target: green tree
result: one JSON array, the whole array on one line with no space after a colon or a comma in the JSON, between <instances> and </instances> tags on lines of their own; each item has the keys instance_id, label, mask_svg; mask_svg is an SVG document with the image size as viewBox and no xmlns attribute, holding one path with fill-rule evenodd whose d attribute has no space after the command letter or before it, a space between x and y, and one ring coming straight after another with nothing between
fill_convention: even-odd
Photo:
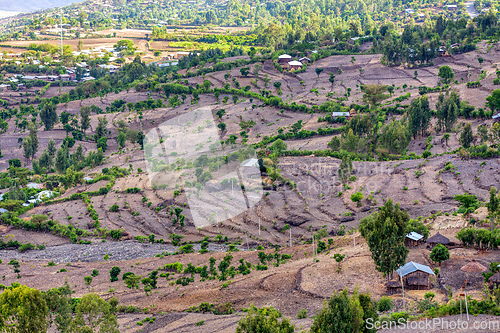
<instances>
[{"instance_id":1,"label":"green tree","mask_svg":"<svg viewBox=\"0 0 500 333\"><path fill-rule=\"evenodd\" d=\"M380 84L371 84L367 85L362 85L361 88L364 93L363 96L363 101L373 107L380 101L385 99L389 97L390 95L385 93L388 91L388 87L386 85Z\"/></svg>"},{"instance_id":2,"label":"green tree","mask_svg":"<svg viewBox=\"0 0 500 333\"><path fill-rule=\"evenodd\" d=\"M40 167L48 169L53 166L53 160L49 153L47 149L45 149L41 155L38 161Z\"/></svg>"},{"instance_id":3,"label":"green tree","mask_svg":"<svg viewBox=\"0 0 500 333\"><path fill-rule=\"evenodd\" d=\"M91 276L85 276L84 279L85 285L89 288L92 283L93 279L93 277Z\"/></svg>"},{"instance_id":4,"label":"green tree","mask_svg":"<svg viewBox=\"0 0 500 333\"><path fill-rule=\"evenodd\" d=\"M448 133L444 133L443 135L443 139L445 142L447 146L448 144L448 142L450 138L450 134Z\"/></svg>"},{"instance_id":5,"label":"green tree","mask_svg":"<svg viewBox=\"0 0 500 333\"><path fill-rule=\"evenodd\" d=\"M282 314L273 308L266 308L258 309L252 303L249 308L245 317L240 320L236 329L236 333L295 333L295 327L288 318L283 318L280 322L278 319Z\"/></svg>"},{"instance_id":6,"label":"green tree","mask_svg":"<svg viewBox=\"0 0 500 333\"><path fill-rule=\"evenodd\" d=\"M106 333L119 333L117 318L111 305L95 293L90 293L83 296L76 307L76 314L71 326L71 332L82 332L89 333L93 332Z\"/></svg>"},{"instance_id":7,"label":"green tree","mask_svg":"<svg viewBox=\"0 0 500 333\"><path fill-rule=\"evenodd\" d=\"M418 134L424 136L427 129L428 129L432 115L430 108L429 103L427 96L422 96L422 97L414 99L411 104L408 112L409 116L409 120L411 133L415 139Z\"/></svg>"},{"instance_id":8,"label":"green tree","mask_svg":"<svg viewBox=\"0 0 500 333\"><path fill-rule=\"evenodd\" d=\"M315 67L315 74L316 72L318 79L320 75L324 70L325 69L317 67L316 69Z\"/></svg>"},{"instance_id":9,"label":"green tree","mask_svg":"<svg viewBox=\"0 0 500 333\"><path fill-rule=\"evenodd\" d=\"M358 294L357 289L350 297L346 288L341 292L336 292L331 296L329 300L325 300L321 310L315 318L311 328L311 333L344 333L367 332L372 332L367 328L366 321L370 318L375 321L378 319L375 303L371 299L370 294ZM371 330L374 332L377 330Z\"/></svg>"},{"instance_id":10,"label":"green tree","mask_svg":"<svg viewBox=\"0 0 500 333\"><path fill-rule=\"evenodd\" d=\"M38 133L38 129L34 123L32 121L28 126L29 132L29 136L31 139L31 143L32 157L34 158L39 147Z\"/></svg>"},{"instance_id":11,"label":"green tree","mask_svg":"<svg viewBox=\"0 0 500 333\"><path fill-rule=\"evenodd\" d=\"M33 155L33 150L31 137L27 136L24 140L23 145L23 155L29 162L29 160Z\"/></svg>"},{"instance_id":12,"label":"green tree","mask_svg":"<svg viewBox=\"0 0 500 333\"><path fill-rule=\"evenodd\" d=\"M227 272L230 266L231 262L233 258L232 256L228 254L223 259L219 264L218 269L219 270L221 274L220 276L220 280L222 281L226 280L227 274Z\"/></svg>"},{"instance_id":13,"label":"green tree","mask_svg":"<svg viewBox=\"0 0 500 333\"><path fill-rule=\"evenodd\" d=\"M96 128L95 139L95 141L97 141L101 138L106 136L107 132L107 126L108 122L106 118L104 117L99 117L98 120L98 124Z\"/></svg>"},{"instance_id":14,"label":"green tree","mask_svg":"<svg viewBox=\"0 0 500 333\"><path fill-rule=\"evenodd\" d=\"M127 275L127 277L123 279L127 287L131 289L139 289L139 283L142 278L142 275L138 275L140 276L133 274L130 275Z\"/></svg>"},{"instance_id":15,"label":"green tree","mask_svg":"<svg viewBox=\"0 0 500 333\"><path fill-rule=\"evenodd\" d=\"M43 107L40 113L40 117L45 127L45 130L49 130L53 128L53 126L57 123L58 119L56 109L57 109L57 105L52 103L46 103Z\"/></svg>"},{"instance_id":16,"label":"green tree","mask_svg":"<svg viewBox=\"0 0 500 333\"><path fill-rule=\"evenodd\" d=\"M122 52L125 55L132 55L134 54L136 49L137 49L132 41L127 39L121 39L113 46L118 52Z\"/></svg>"},{"instance_id":17,"label":"green tree","mask_svg":"<svg viewBox=\"0 0 500 333\"><path fill-rule=\"evenodd\" d=\"M332 73L330 73L329 81L332 85L332 87L335 81L335 77L337 77Z\"/></svg>"},{"instance_id":18,"label":"green tree","mask_svg":"<svg viewBox=\"0 0 500 333\"><path fill-rule=\"evenodd\" d=\"M120 274L121 270L118 266L115 266L111 268L110 273L110 281L113 282L118 281L118 275Z\"/></svg>"},{"instance_id":19,"label":"green tree","mask_svg":"<svg viewBox=\"0 0 500 333\"><path fill-rule=\"evenodd\" d=\"M250 71L249 67L244 67L240 69L241 76L242 75L244 76L247 77Z\"/></svg>"},{"instance_id":20,"label":"green tree","mask_svg":"<svg viewBox=\"0 0 500 333\"><path fill-rule=\"evenodd\" d=\"M60 116L60 121L63 125L68 124L69 120L69 118L71 115L71 114L65 111L63 111Z\"/></svg>"},{"instance_id":21,"label":"green tree","mask_svg":"<svg viewBox=\"0 0 500 333\"><path fill-rule=\"evenodd\" d=\"M481 140L482 145L483 144L487 142L489 138L488 135L488 126L485 124L478 126L477 131L477 133Z\"/></svg>"},{"instance_id":22,"label":"green tree","mask_svg":"<svg viewBox=\"0 0 500 333\"><path fill-rule=\"evenodd\" d=\"M490 95L486 97L486 106L491 109L494 114L500 110L500 89L495 89Z\"/></svg>"},{"instance_id":23,"label":"green tree","mask_svg":"<svg viewBox=\"0 0 500 333\"><path fill-rule=\"evenodd\" d=\"M338 176L340 181L345 185L348 181L353 172L353 168L351 158L347 155L346 155L342 157L341 163L338 170Z\"/></svg>"},{"instance_id":24,"label":"green tree","mask_svg":"<svg viewBox=\"0 0 500 333\"><path fill-rule=\"evenodd\" d=\"M90 118L91 108L87 106L82 106L80 110L80 127L84 133L90 126Z\"/></svg>"},{"instance_id":25,"label":"green tree","mask_svg":"<svg viewBox=\"0 0 500 333\"><path fill-rule=\"evenodd\" d=\"M330 142L328 143L328 147L333 151L338 151L340 149L341 143L341 142L338 136L334 136Z\"/></svg>"},{"instance_id":26,"label":"green tree","mask_svg":"<svg viewBox=\"0 0 500 333\"><path fill-rule=\"evenodd\" d=\"M126 134L122 131L120 131L117 137L118 145L119 143L120 148L123 148L125 146L126 140Z\"/></svg>"},{"instance_id":27,"label":"green tree","mask_svg":"<svg viewBox=\"0 0 500 333\"><path fill-rule=\"evenodd\" d=\"M224 123L220 123L217 125L218 127L221 131L222 133L226 128L226 124Z\"/></svg>"},{"instance_id":28,"label":"green tree","mask_svg":"<svg viewBox=\"0 0 500 333\"><path fill-rule=\"evenodd\" d=\"M0 332L25 333L46 332L48 327L48 322L47 318L49 311L47 304L42 294L39 290L30 288L24 285L20 285L15 287L10 287L4 290L0 295Z\"/></svg>"},{"instance_id":29,"label":"green tree","mask_svg":"<svg viewBox=\"0 0 500 333\"><path fill-rule=\"evenodd\" d=\"M387 148L390 153L395 154L403 154L405 151L411 139L411 135L408 126L407 122L403 120L394 120L383 126L377 142L377 143L386 148Z\"/></svg>"},{"instance_id":30,"label":"green tree","mask_svg":"<svg viewBox=\"0 0 500 333\"><path fill-rule=\"evenodd\" d=\"M443 94L438 95L438 100L436 104L436 108L438 121L438 128L440 129L444 128L447 132L450 132L457 120L460 108L460 98L458 94L454 90L448 97Z\"/></svg>"},{"instance_id":31,"label":"green tree","mask_svg":"<svg viewBox=\"0 0 500 333\"><path fill-rule=\"evenodd\" d=\"M459 213L460 211L465 214L463 215L467 217L472 213L475 212L479 207L479 202L477 196L466 193L463 194L454 196L454 200L458 201L460 204Z\"/></svg>"},{"instance_id":32,"label":"green tree","mask_svg":"<svg viewBox=\"0 0 500 333\"><path fill-rule=\"evenodd\" d=\"M361 220L359 228L361 234L366 240L370 249L377 270L381 272L389 278L393 271L401 266L405 263L408 253L408 249L404 246L404 242L407 232L407 227L409 220L409 214L405 211L401 210L399 204L394 205L390 198L380 209L380 210Z\"/></svg>"},{"instance_id":33,"label":"green tree","mask_svg":"<svg viewBox=\"0 0 500 333\"><path fill-rule=\"evenodd\" d=\"M444 80L442 81L446 84L449 84L454 78L455 75L453 71L449 66L445 65L440 67L438 72L438 76Z\"/></svg>"},{"instance_id":34,"label":"green tree","mask_svg":"<svg viewBox=\"0 0 500 333\"><path fill-rule=\"evenodd\" d=\"M465 124L464 128L461 133L459 141L464 148L469 148L474 139L473 136L473 134L470 121L469 122Z\"/></svg>"},{"instance_id":35,"label":"green tree","mask_svg":"<svg viewBox=\"0 0 500 333\"><path fill-rule=\"evenodd\" d=\"M101 137L101 138L97 140L97 145L96 145L98 149L102 149L102 151L106 151L107 147L107 138L105 137Z\"/></svg>"},{"instance_id":36,"label":"green tree","mask_svg":"<svg viewBox=\"0 0 500 333\"><path fill-rule=\"evenodd\" d=\"M437 17L435 25L435 31L440 35L442 35L445 29L445 23L442 15L441 15Z\"/></svg>"},{"instance_id":37,"label":"green tree","mask_svg":"<svg viewBox=\"0 0 500 333\"><path fill-rule=\"evenodd\" d=\"M364 197L362 193L363 192L358 192L351 194L351 200L352 202L356 202L357 203L362 201Z\"/></svg>"},{"instance_id":38,"label":"green tree","mask_svg":"<svg viewBox=\"0 0 500 333\"><path fill-rule=\"evenodd\" d=\"M448 260L450 258L450 254L448 249L443 245L441 244L437 244L432 250L429 257L435 262L439 263L439 265L444 261Z\"/></svg>"},{"instance_id":39,"label":"green tree","mask_svg":"<svg viewBox=\"0 0 500 333\"><path fill-rule=\"evenodd\" d=\"M53 288L48 290L44 293L44 297L47 303L49 311L49 315L48 318L49 322L54 323L58 331L64 333L69 331L69 327L71 323L72 319L71 298L72 291L66 279L64 285L58 288Z\"/></svg>"},{"instance_id":40,"label":"green tree","mask_svg":"<svg viewBox=\"0 0 500 333\"><path fill-rule=\"evenodd\" d=\"M497 189L491 186L490 191L490 199L488 203L486 203L486 208L487 206L490 220L490 230L492 231L494 230L495 222L497 216L500 208L500 198L497 192Z\"/></svg>"},{"instance_id":41,"label":"green tree","mask_svg":"<svg viewBox=\"0 0 500 333\"><path fill-rule=\"evenodd\" d=\"M54 156L56 152L55 140L54 142L53 138L50 138L48 142L47 150L50 156Z\"/></svg>"},{"instance_id":42,"label":"green tree","mask_svg":"<svg viewBox=\"0 0 500 333\"><path fill-rule=\"evenodd\" d=\"M283 152L287 150L287 145L282 139L278 139L271 144L270 148L271 152L272 152L278 156L280 156L282 153Z\"/></svg>"}]
</instances>

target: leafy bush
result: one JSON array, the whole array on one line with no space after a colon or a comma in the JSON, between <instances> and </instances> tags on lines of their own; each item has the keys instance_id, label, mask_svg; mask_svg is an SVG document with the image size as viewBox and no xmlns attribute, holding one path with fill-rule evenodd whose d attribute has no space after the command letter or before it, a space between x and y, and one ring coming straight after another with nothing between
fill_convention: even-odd
<instances>
[{"instance_id":1,"label":"leafy bush","mask_svg":"<svg viewBox=\"0 0 500 333\"><path fill-rule=\"evenodd\" d=\"M301 309L298 314L297 317L299 319L303 319L308 317L308 311L305 309Z\"/></svg>"},{"instance_id":2,"label":"leafy bush","mask_svg":"<svg viewBox=\"0 0 500 333\"><path fill-rule=\"evenodd\" d=\"M167 265L163 266L162 270L174 272L181 273L183 272L183 264L178 262L174 262L176 263L165 264Z\"/></svg>"},{"instance_id":3,"label":"leafy bush","mask_svg":"<svg viewBox=\"0 0 500 333\"><path fill-rule=\"evenodd\" d=\"M121 270L119 267L115 266L111 268L110 273L110 281L113 282L118 281L118 275L120 274Z\"/></svg>"},{"instance_id":4,"label":"leafy bush","mask_svg":"<svg viewBox=\"0 0 500 333\"><path fill-rule=\"evenodd\" d=\"M393 308L393 304L392 299L386 296L382 296L379 300L377 306L379 312L385 312L389 311Z\"/></svg>"}]
</instances>

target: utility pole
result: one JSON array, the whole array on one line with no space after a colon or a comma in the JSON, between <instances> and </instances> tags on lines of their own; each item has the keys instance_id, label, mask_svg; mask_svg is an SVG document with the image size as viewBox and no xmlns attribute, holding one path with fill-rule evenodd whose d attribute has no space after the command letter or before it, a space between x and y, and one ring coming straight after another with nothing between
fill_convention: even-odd
<instances>
[{"instance_id":1,"label":"utility pole","mask_svg":"<svg viewBox=\"0 0 500 333\"><path fill-rule=\"evenodd\" d=\"M347 270L347 280L349 284L349 269L348 258L348 254L346 253Z\"/></svg>"},{"instance_id":2,"label":"utility pole","mask_svg":"<svg viewBox=\"0 0 500 333\"><path fill-rule=\"evenodd\" d=\"M259 237L261 234L261 226L260 228L261 220L259 216Z\"/></svg>"},{"instance_id":3,"label":"utility pole","mask_svg":"<svg viewBox=\"0 0 500 333\"><path fill-rule=\"evenodd\" d=\"M60 37L61 41L60 39L61 45L61 60L62 62L63 54L63 36L62 19L63 13L61 8L60 17Z\"/></svg>"},{"instance_id":4,"label":"utility pole","mask_svg":"<svg viewBox=\"0 0 500 333\"><path fill-rule=\"evenodd\" d=\"M403 296L403 302L404 312L405 310L405 298L404 287L402 277L400 273L398 273L400 276L401 283Z\"/></svg>"},{"instance_id":5,"label":"utility pole","mask_svg":"<svg viewBox=\"0 0 500 333\"><path fill-rule=\"evenodd\" d=\"M355 232L353 233L354 243L354 252L356 249L356 245Z\"/></svg>"},{"instance_id":6,"label":"utility pole","mask_svg":"<svg viewBox=\"0 0 500 333\"><path fill-rule=\"evenodd\" d=\"M469 321L468 305L467 300L467 296L464 288L465 305L467 318L467 321Z\"/></svg>"}]
</instances>

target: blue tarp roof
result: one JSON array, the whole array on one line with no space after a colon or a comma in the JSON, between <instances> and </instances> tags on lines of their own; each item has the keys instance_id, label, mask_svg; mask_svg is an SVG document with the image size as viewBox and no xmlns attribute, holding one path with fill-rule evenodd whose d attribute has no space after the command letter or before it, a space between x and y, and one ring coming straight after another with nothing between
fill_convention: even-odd
<instances>
[{"instance_id":1,"label":"blue tarp roof","mask_svg":"<svg viewBox=\"0 0 500 333\"><path fill-rule=\"evenodd\" d=\"M406 235L406 237L411 239L417 241L421 240L424 236L417 233L413 231Z\"/></svg>"},{"instance_id":2,"label":"blue tarp roof","mask_svg":"<svg viewBox=\"0 0 500 333\"><path fill-rule=\"evenodd\" d=\"M435 275L431 268L428 266L416 263L412 261L407 263L395 271L402 277L412 273L416 271L420 271L433 275Z\"/></svg>"}]
</instances>

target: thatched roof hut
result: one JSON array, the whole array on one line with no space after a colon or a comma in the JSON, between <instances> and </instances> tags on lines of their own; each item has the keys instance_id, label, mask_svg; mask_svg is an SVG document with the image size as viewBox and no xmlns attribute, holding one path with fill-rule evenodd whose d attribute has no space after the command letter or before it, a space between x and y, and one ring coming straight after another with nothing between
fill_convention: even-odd
<instances>
[{"instance_id":1,"label":"thatched roof hut","mask_svg":"<svg viewBox=\"0 0 500 333\"><path fill-rule=\"evenodd\" d=\"M429 238L428 238L426 242L429 244L439 244L448 245L450 242L450 240L446 237L437 232L435 235Z\"/></svg>"},{"instance_id":2,"label":"thatched roof hut","mask_svg":"<svg viewBox=\"0 0 500 333\"><path fill-rule=\"evenodd\" d=\"M477 262L473 259L472 261L462 267L461 270L468 273L476 273L483 272L487 270L487 268L481 264Z\"/></svg>"},{"instance_id":3,"label":"thatched roof hut","mask_svg":"<svg viewBox=\"0 0 500 333\"><path fill-rule=\"evenodd\" d=\"M491 276L488 280L489 283L500 284L500 271Z\"/></svg>"},{"instance_id":4,"label":"thatched roof hut","mask_svg":"<svg viewBox=\"0 0 500 333\"><path fill-rule=\"evenodd\" d=\"M393 280L389 280L385 285L387 289L387 291L386 291L388 295L391 295L399 292L402 286L400 281Z\"/></svg>"},{"instance_id":5,"label":"thatched roof hut","mask_svg":"<svg viewBox=\"0 0 500 333\"><path fill-rule=\"evenodd\" d=\"M391 280L386 283L386 287L391 288L401 288L401 283L399 281L393 280Z\"/></svg>"}]
</instances>

